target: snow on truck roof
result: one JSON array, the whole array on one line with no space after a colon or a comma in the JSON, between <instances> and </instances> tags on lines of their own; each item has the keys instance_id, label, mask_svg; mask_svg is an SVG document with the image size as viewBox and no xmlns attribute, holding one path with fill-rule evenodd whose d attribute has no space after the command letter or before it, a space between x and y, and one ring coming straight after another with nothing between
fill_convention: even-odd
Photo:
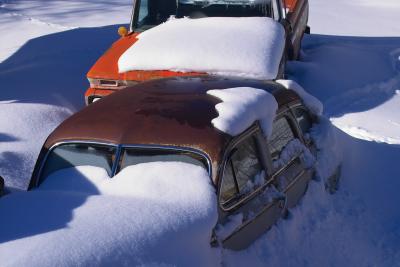
<instances>
[{"instance_id":1,"label":"snow on truck roof","mask_svg":"<svg viewBox=\"0 0 400 267\"><path fill-rule=\"evenodd\" d=\"M196 19L185 18L179 19L173 18L164 23L139 34L138 41L125 51L119 59L118 66L120 73L136 70L169 70L181 72L201 72L218 75L235 76L267 80L276 79L285 46L285 30L281 24L268 17L209 17Z\"/></svg>"}]
</instances>

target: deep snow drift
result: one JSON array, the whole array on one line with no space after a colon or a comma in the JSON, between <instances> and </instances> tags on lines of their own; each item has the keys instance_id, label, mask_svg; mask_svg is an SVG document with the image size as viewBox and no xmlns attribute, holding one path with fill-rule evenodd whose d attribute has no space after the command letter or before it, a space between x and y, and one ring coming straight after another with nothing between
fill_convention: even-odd
<instances>
[{"instance_id":1,"label":"deep snow drift","mask_svg":"<svg viewBox=\"0 0 400 267\"><path fill-rule=\"evenodd\" d=\"M287 70L290 79L295 80L324 104L324 114L337 128L327 131L323 129L330 124L327 120L313 130L313 135L319 147L327 147L332 153L326 154L319 152L318 170L319 176L325 176L333 162L342 157L342 172L339 189L334 195L325 194L323 183L312 182L300 205L292 210L289 219L281 222L250 248L240 253L224 252L225 263L230 266L242 266L252 262L254 266L362 266L400 266L400 217L399 207L400 169L398 165L400 157L399 137L400 109L398 93L400 89L399 60L400 37L346 37L315 35L309 35L303 42L301 59L297 62L289 62ZM380 2L367 0L351 1L329 1L315 0L310 3L311 31L344 35L399 36L400 30L395 22L400 10L400 3L393 1ZM342 148L343 152L337 151L336 148Z\"/></svg>"},{"instance_id":2,"label":"deep snow drift","mask_svg":"<svg viewBox=\"0 0 400 267\"><path fill-rule=\"evenodd\" d=\"M91 66L118 37L117 30L118 26L97 27L119 23L127 23L129 19L131 2L123 1L106 1L74 0L72 1L0 1L0 155L0 175L6 179L6 186L21 189L26 189L34 165L44 140L53 129L67 117L84 106L84 93L88 86L85 75ZM75 28L78 27L94 27L98 28Z\"/></svg>"},{"instance_id":3,"label":"deep snow drift","mask_svg":"<svg viewBox=\"0 0 400 267\"><path fill-rule=\"evenodd\" d=\"M398 18L400 10L399 0L354 0L350 1L346 0L336 0L332 1L326 0L310 0L310 11L309 24L313 33L347 36L400 36L400 24L396 22Z\"/></svg>"},{"instance_id":4,"label":"deep snow drift","mask_svg":"<svg viewBox=\"0 0 400 267\"><path fill-rule=\"evenodd\" d=\"M219 264L220 254L219 249L212 249L209 245L211 231L217 220L216 195L207 172L204 168L186 163L171 162L163 163L156 162L129 166L112 179L108 179L107 173L100 168L87 166L62 170L51 175L39 189L29 192L9 194L0 200L0 209L2 214L8 214L1 219L0 235L0 255L2 266L132 266L215 266ZM80 184L80 192L75 191L76 184Z\"/></svg>"},{"instance_id":5,"label":"deep snow drift","mask_svg":"<svg viewBox=\"0 0 400 267\"><path fill-rule=\"evenodd\" d=\"M16 188L25 189L30 179L31 174L39 152L46 138L57 125L65 118L72 115L72 111L66 108L50 105L26 103L20 103L16 101L2 101L0 104L0 139L0 153L1 171L0 175L6 179L6 184Z\"/></svg>"},{"instance_id":6,"label":"deep snow drift","mask_svg":"<svg viewBox=\"0 0 400 267\"><path fill-rule=\"evenodd\" d=\"M294 91L299 95L302 100L304 104L312 113L316 115L321 116L323 112L323 105L317 98L310 94L301 86L296 82L292 80L286 80L278 79L280 80L276 80L276 82L282 85L286 88Z\"/></svg>"},{"instance_id":7,"label":"deep snow drift","mask_svg":"<svg viewBox=\"0 0 400 267\"><path fill-rule=\"evenodd\" d=\"M303 43L303 54L301 62L292 62L288 64L288 73L312 94L316 96L324 103L326 116L330 117L335 125L354 137L366 140L394 144L400 144L400 110L398 89L400 91L400 38L348 37L320 36L316 35L305 39Z\"/></svg>"},{"instance_id":8,"label":"deep snow drift","mask_svg":"<svg viewBox=\"0 0 400 267\"><path fill-rule=\"evenodd\" d=\"M201 72L234 76L250 77L267 80L276 78L283 52L285 41L285 33L282 25L270 18L255 17L247 18L213 18L192 19L188 18L170 20L138 35L139 40L128 49L118 60L119 72L124 72L132 70L169 70L185 72Z\"/></svg>"},{"instance_id":9,"label":"deep snow drift","mask_svg":"<svg viewBox=\"0 0 400 267\"><path fill-rule=\"evenodd\" d=\"M28 41L44 35L75 29L81 27L96 27L117 24L128 23L130 15L132 2L124 0L105 0L101 1L85 0L70 0L66 1L58 0L37 0L33 1L29 0L19 0L17 1L3 0L0 3L0 30L1 34L0 51L0 63L23 46ZM90 39L94 37L89 34L84 37Z\"/></svg>"}]
</instances>

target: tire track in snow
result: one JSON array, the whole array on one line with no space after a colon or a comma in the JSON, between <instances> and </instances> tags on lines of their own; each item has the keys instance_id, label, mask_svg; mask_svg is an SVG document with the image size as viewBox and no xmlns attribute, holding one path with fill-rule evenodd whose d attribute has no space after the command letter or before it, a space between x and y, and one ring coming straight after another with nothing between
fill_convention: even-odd
<instances>
[{"instance_id":1,"label":"tire track in snow","mask_svg":"<svg viewBox=\"0 0 400 267\"><path fill-rule=\"evenodd\" d=\"M326 106L332 107L329 112L341 110L354 110L354 112L347 112L341 115L337 115L331 118L333 124L353 137L369 141L373 141L381 143L396 144L400 144L400 120L398 114L400 114L400 74L387 81L351 90L347 93L336 98L328 101ZM357 110L363 110L365 111L355 112Z\"/></svg>"},{"instance_id":2,"label":"tire track in snow","mask_svg":"<svg viewBox=\"0 0 400 267\"><path fill-rule=\"evenodd\" d=\"M0 1L0 12L7 15L14 17L17 17L30 22L37 25L42 25L50 27L61 31L70 30L78 28L79 27L74 27L64 26L60 24L57 24L44 21L40 19L29 16L22 13L14 12L6 6L12 2L8 1Z\"/></svg>"}]
</instances>

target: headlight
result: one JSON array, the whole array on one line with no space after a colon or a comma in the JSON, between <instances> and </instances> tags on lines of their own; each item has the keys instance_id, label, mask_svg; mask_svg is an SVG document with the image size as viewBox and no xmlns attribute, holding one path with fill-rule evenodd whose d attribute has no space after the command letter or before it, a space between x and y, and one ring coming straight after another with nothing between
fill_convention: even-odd
<instances>
[{"instance_id":1,"label":"headlight","mask_svg":"<svg viewBox=\"0 0 400 267\"><path fill-rule=\"evenodd\" d=\"M95 88L123 88L125 87L134 85L138 83L137 81L132 81L118 80L98 79L88 78L89 84L90 82L90 87Z\"/></svg>"}]
</instances>

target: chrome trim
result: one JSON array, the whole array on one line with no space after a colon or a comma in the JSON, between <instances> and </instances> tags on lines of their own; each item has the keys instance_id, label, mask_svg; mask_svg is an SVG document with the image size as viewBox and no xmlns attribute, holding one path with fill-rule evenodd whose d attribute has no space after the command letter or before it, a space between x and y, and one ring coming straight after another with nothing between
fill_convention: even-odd
<instances>
[{"instance_id":1,"label":"chrome trim","mask_svg":"<svg viewBox=\"0 0 400 267\"><path fill-rule=\"evenodd\" d=\"M270 179L265 182L265 183L243 198L233 205L227 208L224 208L220 202L220 205L221 209L225 212L229 212L233 210L239 206L240 205L248 201L253 198L262 191L272 184L272 179Z\"/></svg>"},{"instance_id":2,"label":"chrome trim","mask_svg":"<svg viewBox=\"0 0 400 267\"><path fill-rule=\"evenodd\" d=\"M98 79L99 85L99 86L106 87L119 87L120 85L120 81L118 80L101 79L100 79Z\"/></svg>"},{"instance_id":3,"label":"chrome trim","mask_svg":"<svg viewBox=\"0 0 400 267\"><path fill-rule=\"evenodd\" d=\"M299 103L296 103L289 105L290 112L292 116L296 126L298 133L299 131L300 138L303 144L305 144L309 149L310 145L310 144L307 143L304 136L307 133L304 133L300 127L299 122L298 124L297 119L294 112L294 109L299 108L300 108L306 111L310 117L311 118L311 122L312 124L316 124L319 123L315 121L315 115L301 102L297 102Z\"/></svg>"},{"instance_id":4,"label":"chrome trim","mask_svg":"<svg viewBox=\"0 0 400 267\"><path fill-rule=\"evenodd\" d=\"M118 145L116 154L114 162L112 167L111 176L112 177L116 175L117 170L121 156L121 153L122 149L121 145Z\"/></svg>"},{"instance_id":5,"label":"chrome trim","mask_svg":"<svg viewBox=\"0 0 400 267\"><path fill-rule=\"evenodd\" d=\"M133 26L135 13L137 0L133 0L133 4L131 14L130 26L129 28L130 32L133 32L134 28Z\"/></svg>"},{"instance_id":6,"label":"chrome trim","mask_svg":"<svg viewBox=\"0 0 400 267\"><path fill-rule=\"evenodd\" d=\"M207 170L210 178L212 181L212 165L209 156L205 153L199 150L191 148L186 147L162 145L146 145L124 144L117 144L109 142L96 141L92 140L69 140L67 141L61 141L56 143L49 148L40 165L39 170L35 178L36 179L34 187L38 187L41 180L41 175L45 164L51 152L56 148L62 145L69 144L91 144L107 146L114 147L116 148L116 157L113 164L112 169L112 173L111 178L115 175L117 170L122 149L127 148L135 148L160 149L177 151L188 152L198 155L206 159L207 165Z\"/></svg>"},{"instance_id":7,"label":"chrome trim","mask_svg":"<svg viewBox=\"0 0 400 267\"><path fill-rule=\"evenodd\" d=\"M258 125L259 124L254 124L254 125L241 135L237 137L234 141L232 141L225 153L223 160L223 166L221 170L221 176L219 180L218 187L218 204L221 209L225 212L229 212L233 210L256 195L263 189L264 189L269 185L271 184L272 180L272 179L267 180L265 183L255 190L238 201L228 208L224 207L221 201L221 196L220 191L223 178L223 174L224 174L227 163L227 155L229 155L231 150L237 145L244 141L244 139L248 138L248 137L257 133L260 129ZM264 167L262 171L265 171ZM263 165L260 161L261 166Z\"/></svg>"},{"instance_id":8,"label":"chrome trim","mask_svg":"<svg viewBox=\"0 0 400 267\"><path fill-rule=\"evenodd\" d=\"M295 161L298 159L299 159L301 153L298 154L300 155L297 155L293 156L291 160L289 161L283 166L277 170L273 172L272 177L271 175L271 180L276 178L278 176L284 171L290 167L294 162Z\"/></svg>"},{"instance_id":9,"label":"chrome trim","mask_svg":"<svg viewBox=\"0 0 400 267\"><path fill-rule=\"evenodd\" d=\"M279 202L283 202L285 203L284 206L286 206L286 196L283 198L273 198L271 202L267 203L254 217L247 220L239 226L221 242L224 242L231 238L236 234L240 232L243 228L247 226L258 218L263 215L265 211L266 211L275 205L281 203ZM280 209L284 210L284 208L280 208L279 206Z\"/></svg>"},{"instance_id":10,"label":"chrome trim","mask_svg":"<svg viewBox=\"0 0 400 267\"><path fill-rule=\"evenodd\" d=\"M240 205L254 197L271 184L276 178L279 175L293 163L300 155L295 155L289 162L277 170L271 170L271 175L268 174L268 170L266 173L268 175L267 178L270 177L265 183L243 198L238 201L238 202L227 208L223 206L222 202L220 200L220 194L218 195L218 199L219 205L224 212L229 212L235 209ZM291 128L295 127L297 129L290 129L294 132L295 137L300 135L301 141L303 137L301 131L299 132L296 120L295 122L289 106L285 106L278 111L275 117L274 121L282 117L286 117ZM254 134L258 130L262 132L262 128L258 129L256 124L242 135L238 137L238 139L232 142L231 145L227 151L229 151L234 147L241 142L250 135ZM223 174L225 170L228 158L224 157L223 167L222 171L219 186L222 182ZM272 166L271 155L268 146L268 140L266 139L267 146L269 158L267 160L271 161L268 165ZM301 105L301 102L298 103Z\"/></svg>"},{"instance_id":11,"label":"chrome trim","mask_svg":"<svg viewBox=\"0 0 400 267\"><path fill-rule=\"evenodd\" d=\"M187 147L176 146L164 145L148 145L144 144L140 145L130 144L122 144L121 146L122 150L124 148L141 148L154 149L158 149L162 150L163 149L176 151L189 152L200 156L206 159L207 163L207 170L209 174L210 178L212 178L212 166L211 161L208 155L205 153L199 150L193 148Z\"/></svg>"},{"instance_id":12,"label":"chrome trim","mask_svg":"<svg viewBox=\"0 0 400 267\"><path fill-rule=\"evenodd\" d=\"M306 172L307 171L306 169L302 169L295 177L287 186L282 192L286 194L298 181Z\"/></svg>"},{"instance_id":13,"label":"chrome trim","mask_svg":"<svg viewBox=\"0 0 400 267\"><path fill-rule=\"evenodd\" d=\"M83 141L75 140L71 140L69 141L61 141L56 143L49 148L44 157L40 165L39 170L35 178L36 179L34 188L35 187L38 187L41 179L41 175L45 164L46 163L49 156L52 151L59 146L66 144L96 144L108 146L118 147L118 145L112 143L91 141L87 141L81 140Z\"/></svg>"}]
</instances>

